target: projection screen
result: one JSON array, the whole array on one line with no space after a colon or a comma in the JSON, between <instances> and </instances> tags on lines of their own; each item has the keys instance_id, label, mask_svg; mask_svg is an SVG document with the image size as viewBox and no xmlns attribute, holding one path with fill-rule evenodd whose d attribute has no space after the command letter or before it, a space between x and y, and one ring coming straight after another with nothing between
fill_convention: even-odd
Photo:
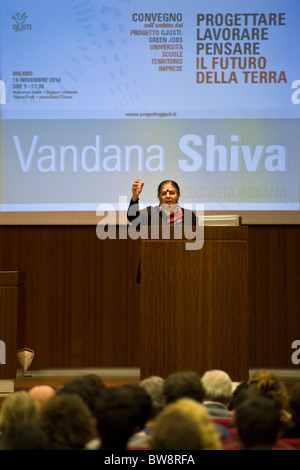
<instances>
[{"instance_id":1,"label":"projection screen","mask_svg":"<svg viewBox=\"0 0 300 470\"><path fill-rule=\"evenodd\" d=\"M94 221L99 208L124 213L130 200L132 183L137 177L145 182L140 204L157 204L157 185L164 179L177 180L181 190L180 202L192 207L202 203L207 214L240 214L244 223L299 223L300 78L299 39L300 4L299 0L121 0L0 0L0 50L1 182L0 223L87 223Z\"/></svg>"}]
</instances>

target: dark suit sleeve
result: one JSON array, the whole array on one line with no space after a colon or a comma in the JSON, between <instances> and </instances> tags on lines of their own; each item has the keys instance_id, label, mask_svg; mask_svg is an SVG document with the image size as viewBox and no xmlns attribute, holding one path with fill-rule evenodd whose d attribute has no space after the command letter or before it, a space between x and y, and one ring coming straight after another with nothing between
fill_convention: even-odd
<instances>
[{"instance_id":1,"label":"dark suit sleeve","mask_svg":"<svg viewBox=\"0 0 300 470\"><path fill-rule=\"evenodd\" d=\"M199 225L197 223L197 217L195 213L193 211L192 216L193 226Z\"/></svg>"},{"instance_id":2,"label":"dark suit sleeve","mask_svg":"<svg viewBox=\"0 0 300 470\"><path fill-rule=\"evenodd\" d=\"M141 228L140 227L140 222L139 199L135 202L131 200L128 209L127 214L127 218L130 223L136 226L137 229ZM141 261L139 261L138 271L137 273L136 282L140 284L141 274Z\"/></svg>"},{"instance_id":3,"label":"dark suit sleeve","mask_svg":"<svg viewBox=\"0 0 300 470\"><path fill-rule=\"evenodd\" d=\"M131 198L127 213L127 218L130 223L131 223L136 219L138 218L140 214L139 207L139 199L136 201L134 202Z\"/></svg>"},{"instance_id":4,"label":"dark suit sleeve","mask_svg":"<svg viewBox=\"0 0 300 470\"><path fill-rule=\"evenodd\" d=\"M184 217L184 223L188 224L186 225L197 226L197 219L196 214L192 211L188 209L183 209Z\"/></svg>"}]
</instances>

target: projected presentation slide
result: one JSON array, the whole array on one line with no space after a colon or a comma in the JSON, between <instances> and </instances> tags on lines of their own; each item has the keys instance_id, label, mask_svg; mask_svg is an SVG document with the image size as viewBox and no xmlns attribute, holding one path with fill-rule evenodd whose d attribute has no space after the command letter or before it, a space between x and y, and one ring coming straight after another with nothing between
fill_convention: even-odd
<instances>
[{"instance_id":1,"label":"projected presentation slide","mask_svg":"<svg viewBox=\"0 0 300 470\"><path fill-rule=\"evenodd\" d=\"M96 211L99 206L105 204L117 210L124 208L130 199L132 182L138 177L145 183L140 202L146 205L157 203L157 186L164 179L175 179L181 188L181 204L204 204L204 209L214 211L299 211L300 101L299 21L300 15L300 0L123 0L0 0L0 53L1 183L0 212L73 211Z\"/></svg>"}]
</instances>

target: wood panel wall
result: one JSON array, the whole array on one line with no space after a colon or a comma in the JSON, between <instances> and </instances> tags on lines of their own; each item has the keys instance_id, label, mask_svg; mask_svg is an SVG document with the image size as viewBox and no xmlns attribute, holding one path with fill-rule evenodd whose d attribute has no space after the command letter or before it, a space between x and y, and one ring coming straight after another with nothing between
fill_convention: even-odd
<instances>
[{"instance_id":1,"label":"wood panel wall","mask_svg":"<svg viewBox=\"0 0 300 470\"><path fill-rule=\"evenodd\" d=\"M139 252L137 243L131 240L98 240L94 226L8 226L0 228L0 265L2 270L25 270L25 322L24 326L25 346L32 348L35 352L33 368L139 366L139 297L136 273L139 260Z\"/></svg>"},{"instance_id":2,"label":"wood panel wall","mask_svg":"<svg viewBox=\"0 0 300 470\"><path fill-rule=\"evenodd\" d=\"M140 254L139 240L98 240L95 226L62 226L7 226L0 226L0 270L25 270L25 318L23 329L25 345L36 352L32 368L95 367L139 367L139 285L136 280ZM295 367L291 361L291 344L296 339L300 339L300 225L286 226L249 226L249 277L250 321L250 367L274 367L278 368Z\"/></svg>"},{"instance_id":3,"label":"wood panel wall","mask_svg":"<svg viewBox=\"0 0 300 470\"><path fill-rule=\"evenodd\" d=\"M291 362L291 356L294 351L291 347L293 341L300 338L300 226L249 226L249 264L250 324L250 366L257 367L294 368L298 367Z\"/></svg>"}]
</instances>

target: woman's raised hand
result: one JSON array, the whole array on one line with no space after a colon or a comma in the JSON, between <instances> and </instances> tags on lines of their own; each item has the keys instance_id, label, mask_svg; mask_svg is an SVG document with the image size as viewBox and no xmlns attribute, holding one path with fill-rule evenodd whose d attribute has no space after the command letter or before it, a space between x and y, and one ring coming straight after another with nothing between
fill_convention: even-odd
<instances>
[{"instance_id":1,"label":"woman's raised hand","mask_svg":"<svg viewBox=\"0 0 300 470\"><path fill-rule=\"evenodd\" d=\"M132 199L133 201L137 201L139 197L139 196L142 191L144 184L144 182L141 183L141 179L136 179L133 184L132 187Z\"/></svg>"}]
</instances>

